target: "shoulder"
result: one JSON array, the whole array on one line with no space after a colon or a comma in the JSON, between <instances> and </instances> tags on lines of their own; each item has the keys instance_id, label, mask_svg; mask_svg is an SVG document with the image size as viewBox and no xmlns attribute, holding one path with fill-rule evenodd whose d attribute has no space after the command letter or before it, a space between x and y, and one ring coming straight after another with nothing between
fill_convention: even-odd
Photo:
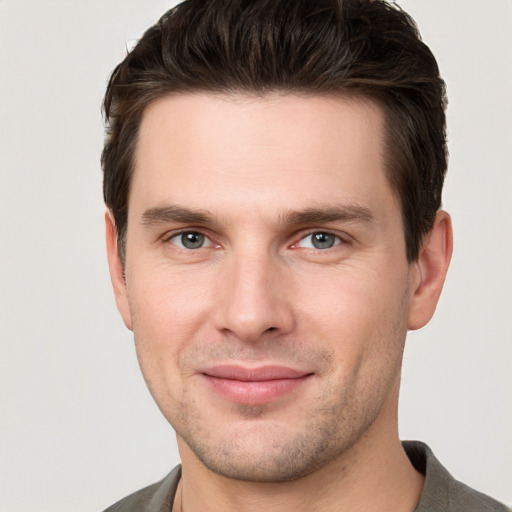
<instances>
[{"instance_id":1,"label":"shoulder","mask_svg":"<svg viewBox=\"0 0 512 512\"><path fill-rule=\"evenodd\" d=\"M162 480L154 484L148 486L122 499L105 510L104 512L168 512L171 508L178 483L181 476L181 466L177 466Z\"/></svg>"},{"instance_id":2,"label":"shoulder","mask_svg":"<svg viewBox=\"0 0 512 512\"><path fill-rule=\"evenodd\" d=\"M506 506L490 497L477 491L458 481L446 470L426 444L416 441L404 441L403 447L416 470L425 475L425 484L417 507L415 512L512 512Z\"/></svg>"}]
</instances>

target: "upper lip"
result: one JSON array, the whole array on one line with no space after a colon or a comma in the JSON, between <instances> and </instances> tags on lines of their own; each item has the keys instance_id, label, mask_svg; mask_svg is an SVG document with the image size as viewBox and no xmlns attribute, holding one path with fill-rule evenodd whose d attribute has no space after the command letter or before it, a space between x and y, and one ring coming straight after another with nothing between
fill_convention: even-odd
<instances>
[{"instance_id":1,"label":"upper lip","mask_svg":"<svg viewBox=\"0 0 512 512\"><path fill-rule=\"evenodd\" d=\"M252 382L286 379L294 379L303 377L312 373L299 370L284 366L274 365L269 365L252 368L236 365L231 365L216 365L203 370L199 373L212 377L233 380Z\"/></svg>"}]
</instances>

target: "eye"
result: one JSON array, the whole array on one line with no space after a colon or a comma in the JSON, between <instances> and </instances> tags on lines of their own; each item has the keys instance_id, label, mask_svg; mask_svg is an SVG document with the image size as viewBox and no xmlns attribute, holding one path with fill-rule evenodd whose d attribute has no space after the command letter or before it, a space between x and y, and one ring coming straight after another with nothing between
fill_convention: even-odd
<instances>
[{"instance_id":1,"label":"eye","mask_svg":"<svg viewBox=\"0 0 512 512\"><path fill-rule=\"evenodd\" d=\"M203 234L199 232L191 231L187 231L176 234L168 239L168 240L175 245L181 248L192 250L207 247L212 245L212 242Z\"/></svg>"},{"instance_id":2,"label":"eye","mask_svg":"<svg viewBox=\"0 0 512 512\"><path fill-rule=\"evenodd\" d=\"M298 242L297 247L312 249L322 250L329 249L339 244L343 241L339 237L331 233L325 232L315 232L310 234L303 238Z\"/></svg>"}]
</instances>

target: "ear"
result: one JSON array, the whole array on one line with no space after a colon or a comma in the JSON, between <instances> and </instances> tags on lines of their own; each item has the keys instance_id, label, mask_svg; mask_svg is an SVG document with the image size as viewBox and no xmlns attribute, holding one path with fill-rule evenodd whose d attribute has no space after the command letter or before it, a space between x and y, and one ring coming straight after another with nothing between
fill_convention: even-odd
<instances>
[{"instance_id":1,"label":"ear","mask_svg":"<svg viewBox=\"0 0 512 512\"><path fill-rule=\"evenodd\" d=\"M126 283L123 264L119 255L117 236L117 230L112 212L109 209L105 214L106 238L107 253L109 269L117 307L127 328L132 330L131 313L127 294Z\"/></svg>"},{"instance_id":2,"label":"ear","mask_svg":"<svg viewBox=\"0 0 512 512\"><path fill-rule=\"evenodd\" d=\"M418 259L413 265L413 289L410 303L408 323L408 328L412 330L419 329L428 323L432 317L436 308L443 286L451 258L453 246L453 239L451 219L447 212L439 210L436 215L433 227L429 234L425 237Z\"/></svg>"}]
</instances>

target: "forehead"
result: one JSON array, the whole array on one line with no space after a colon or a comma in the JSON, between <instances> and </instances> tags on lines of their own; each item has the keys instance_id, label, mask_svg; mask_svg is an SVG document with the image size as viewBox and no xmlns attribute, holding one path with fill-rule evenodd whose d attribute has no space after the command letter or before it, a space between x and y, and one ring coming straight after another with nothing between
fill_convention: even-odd
<instances>
[{"instance_id":1,"label":"forehead","mask_svg":"<svg viewBox=\"0 0 512 512\"><path fill-rule=\"evenodd\" d=\"M345 202L370 203L391 195L384 173L383 150L384 114L374 102L356 97L283 95L276 93L261 97L242 95L218 95L205 93L167 96L154 101L144 112L136 148L135 168L130 195L130 209L138 203L147 208L167 203L176 203L210 209L236 207L258 211L264 204L266 211L279 204L291 208L319 205L300 203Z\"/></svg>"}]
</instances>

